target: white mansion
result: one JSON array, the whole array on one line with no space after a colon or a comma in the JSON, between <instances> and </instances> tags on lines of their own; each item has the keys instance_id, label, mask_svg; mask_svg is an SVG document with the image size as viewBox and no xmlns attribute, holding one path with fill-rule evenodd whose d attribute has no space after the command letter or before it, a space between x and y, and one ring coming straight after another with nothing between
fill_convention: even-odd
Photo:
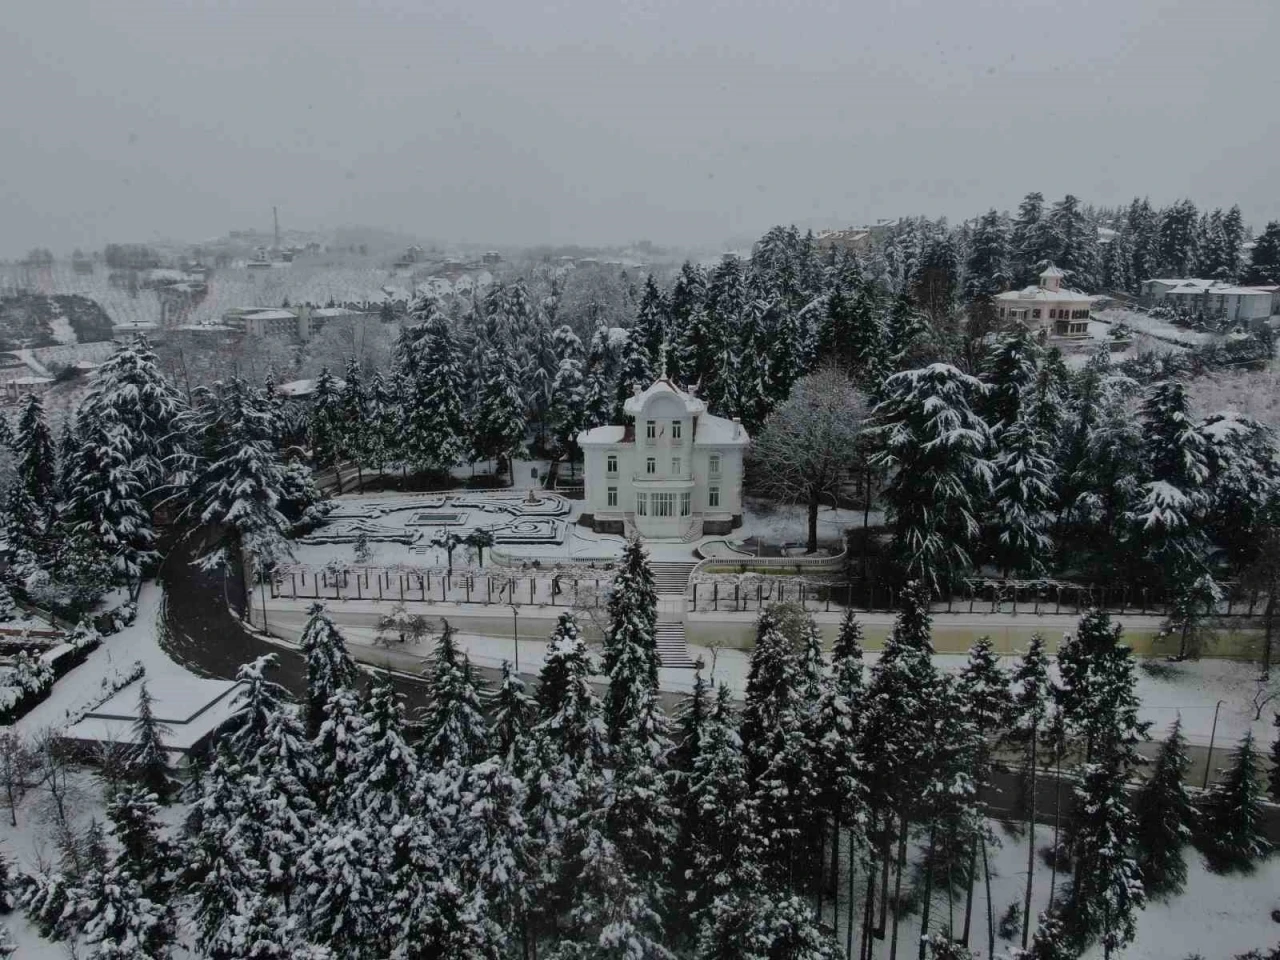
<instances>
[{"instance_id":1,"label":"white mansion","mask_svg":"<svg viewBox=\"0 0 1280 960\"><path fill-rule=\"evenodd\" d=\"M742 524L742 495L743 457L750 440L740 422L708 414L703 401L663 377L643 391L639 389L624 403L628 424L599 426L579 433L578 442L584 453L585 491L583 519L599 532L630 534L632 530L650 539L694 539L698 534L723 534Z\"/></svg>"},{"instance_id":2,"label":"white mansion","mask_svg":"<svg viewBox=\"0 0 1280 960\"><path fill-rule=\"evenodd\" d=\"M998 317L1002 319L1021 322L1034 332L1044 331L1055 337L1087 337L1093 296L1061 287L1064 272L1051 264L1039 276L1039 285L999 294L994 299Z\"/></svg>"}]
</instances>

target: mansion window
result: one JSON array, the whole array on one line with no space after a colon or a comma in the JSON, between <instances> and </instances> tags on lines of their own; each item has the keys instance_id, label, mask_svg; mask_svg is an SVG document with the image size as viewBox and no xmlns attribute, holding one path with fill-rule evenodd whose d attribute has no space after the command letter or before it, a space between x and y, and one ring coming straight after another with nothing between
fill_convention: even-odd
<instances>
[{"instance_id":1,"label":"mansion window","mask_svg":"<svg viewBox=\"0 0 1280 960\"><path fill-rule=\"evenodd\" d=\"M616 454L610 454L607 456L606 467L607 473L612 475L618 473L618 458Z\"/></svg>"},{"instance_id":2,"label":"mansion window","mask_svg":"<svg viewBox=\"0 0 1280 960\"><path fill-rule=\"evenodd\" d=\"M656 438L656 421L652 420L648 420L646 423L646 439L651 442Z\"/></svg>"},{"instance_id":3,"label":"mansion window","mask_svg":"<svg viewBox=\"0 0 1280 960\"><path fill-rule=\"evenodd\" d=\"M709 472L711 477L719 477L721 469L721 458L719 454L712 454L709 459Z\"/></svg>"},{"instance_id":4,"label":"mansion window","mask_svg":"<svg viewBox=\"0 0 1280 960\"><path fill-rule=\"evenodd\" d=\"M637 516L647 516L647 493L636 493L636 507L635 512Z\"/></svg>"},{"instance_id":5,"label":"mansion window","mask_svg":"<svg viewBox=\"0 0 1280 960\"><path fill-rule=\"evenodd\" d=\"M652 457L648 457L646 460L646 475L654 475L656 472L656 458Z\"/></svg>"},{"instance_id":6,"label":"mansion window","mask_svg":"<svg viewBox=\"0 0 1280 960\"><path fill-rule=\"evenodd\" d=\"M677 441L681 440L682 434L682 422L679 420L672 420L671 435L672 440Z\"/></svg>"},{"instance_id":7,"label":"mansion window","mask_svg":"<svg viewBox=\"0 0 1280 960\"><path fill-rule=\"evenodd\" d=\"M671 471L673 476L679 476L682 471L682 457L673 457L671 463Z\"/></svg>"},{"instance_id":8,"label":"mansion window","mask_svg":"<svg viewBox=\"0 0 1280 960\"><path fill-rule=\"evenodd\" d=\"M618 488L615 486L611 486L607 488L607 506L616 508L618 504Z\"/></svg>"},{"instance_id":9,"label":"mansion window","mask_svg":"<svg viewBox=\"0 0 1280 960\"><path fill-rule=\"evenodd\" d=\"M1057 312L1056 308L1050 308L1048 314L1048 319L1057 319Z\"/></svg>"},{"instance_id":10,"label":"mansion window","mask_svg":"<svg viewBox=\"0 0 1280 960\"><path fill-rule=\"evenodd\" d=\"M1032 319L1041 319L1041 308L1032 308Z\"/></svg>"},{"instance_id":11,"label":"mansion window","mask_svg":"<svg viewBox=\"0 0 1280 960\"><path fill-rule=\"evenodd\" d=\"M691 512L691 492L682 492L680 495L680 516L685 517L689 516Z\"/></svg>"},{"instance_id":12,"label":"mansion window","mask_svg":"<svg viewBox=\"0 0 1280 960\"><path fill-rule=\"evenodd\" d=\"M675 495L671 493L654 493L652 496L653 516L658 517L670 517L674 515L673 511Z\"/></svg>"},{"instance_id":13,"label":"mansion window","mask_svg":"<svg viewBox=\"0 0 1280 960\"><path fill-rule=\"evenodd\" d=\"M720 488L717 486L712 486L708 488L708 507L719 507L720 503Z\"/></svg>"}]
</instances>

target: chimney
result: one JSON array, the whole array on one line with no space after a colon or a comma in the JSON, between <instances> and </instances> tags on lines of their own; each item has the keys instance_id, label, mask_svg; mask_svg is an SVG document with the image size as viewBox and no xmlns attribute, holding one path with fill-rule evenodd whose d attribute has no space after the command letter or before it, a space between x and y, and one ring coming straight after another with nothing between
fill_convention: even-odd
<instances>
[{"instance_id":1,"label":"chimney","mask_svg":"<svg viewBox=\"0 0 1280 960\"><path fill-rule=\"evenodd\" d=\"M643 392L641 385L637 383L633 385L633 396L639 396Z\"/></svg>"},{"instance_id":2,"label":"chimney","mask_svg":"<svg viewBox=\"0 0 1280 960\"><path fill-rule=\"evenodd\" d=\"M734 427L733 438L736 439L740 437L741 433L741 418L735 416L732 420Z\"/></svg>"}]
</instances>

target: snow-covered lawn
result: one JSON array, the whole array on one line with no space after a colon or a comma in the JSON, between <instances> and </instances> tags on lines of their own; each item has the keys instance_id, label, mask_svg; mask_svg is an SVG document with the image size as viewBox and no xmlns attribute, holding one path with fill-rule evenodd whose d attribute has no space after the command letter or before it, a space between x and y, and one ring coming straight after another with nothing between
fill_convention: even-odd
<instances>
[{"instance_id":1,"label":"snow-covered lawn","mask_svg":"<svg viewBox=\"0 0 1280 960\"><path fill-rule=\"evenodd\" d=\"M1190 346L1197 346L1213 342L1221 338L1213 334L1196 331L1176 325L1166 320L1157 319L1138 311L1121 308L1111 308L1100 311L1096 314L1098 320L1113 324L1122 323L1137 331Z\"/></svg>"},{"instance_id":2,"label":"snow-covered lawn","mask_svg":"<svg viewBox=\"0 0 1280 960\"><path fill-rule=\"evenodd\" d=\"M1252 948L1268 949L1280 942L1280 925L1271 919L1270 912L1280 906L1280 856L1263 863L1252 876L1221 876L1209 873L1197 851L1187 850L1188 880L1183 893L1167 901L1151 903L1137 915L1137 938L1131 947L1113 954L1115 960L1179 960L1197 954L1209 960L1227 960ZM991 875L991 907L997 925L1011 903L1022 904L1027 872L1027 836L1014 836L1001 825L993 824L1001 845L989 848ZM970 947L976 957L988 957L987 897L981 877L975 887ZM1048 905L1051 871L1037 852L1033 882L1032 931L1036 916ZM898 957L914 957L922 917L918 910L900 923ZM935 890L930 927L934 932L946 929L951 908L946 892ZM1036 851L1052 845L1053 828L1040 823L1035 827ZM954 929L959 935L964 915L964 893L954 894ZM996 956L1005 956L1020 943L1020 936L1009 942L996 936ZM882 940L872 940L874 958L889 957L889 936ZM839 932L841 945L845 944L845 899L842 891ZM855 888L855 910L863 903L864 886L860 875ZM1103 957L1103 950L1095 945L1083 955L1088 960ZM860 913L855 925L855 951L861 931ZM1059 873L1056 890L1062 891L1065 878ZM825 912L828 922L834 917L829 902ZM917 862L923 855L917 846L912 859Z\"/></svg>"},{"instance_id":3,"label":"snow-covered lawn","mask_svg":"<svg viewBox=\"0 0 1280 960\"><path fill-rule=\"evenodd\" d=\"M733 542L755 537L772 544L796 543L805 544L808 534L808 507L803 504L779 504L753 497L745 497L743 507L743 526L726 537ZM861 528L865 519L861 509L844 509L823 505L818 512L818 536L820 541L839 540L847 528ZM883 511L872 510L868 518L870 527L884 524Z\"/></svg>"}]
</instances>

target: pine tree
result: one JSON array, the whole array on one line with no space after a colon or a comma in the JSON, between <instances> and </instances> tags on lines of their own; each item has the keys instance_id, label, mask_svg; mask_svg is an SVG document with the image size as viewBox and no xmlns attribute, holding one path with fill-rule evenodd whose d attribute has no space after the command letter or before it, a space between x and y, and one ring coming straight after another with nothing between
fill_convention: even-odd
<instances>
[{"instance_id":1,"label":"pine tree","mask_svg":"<svg viewBox=\"0 0 1280 960\"><path fill-rule=\"evenodd\" d=\"M623 422L626 416L623 406L638 387L642 391L653 382L660 371L656 371L644 345L639 339L639 334L634 331L628 331L617 348L617 371L618 375L615 388L611 422Z\"/></svg>"},{"instance_id":2,"label":"pine tree","mask_svg":"<svg viewBox=\"0 0 1280 960\"><path fill-rule=\"evenodd\" d=\"M1241 283L1271 285L1280 283L1280 221L1270 221L1257 239L1248 265L1242 269Z\"/></svg>"},{"instance_id":3,"label":"pine tree","mask_svg":"<svg viewBox=\"0 0 1280 960\"><path fill-rule=\"evenodd\" d=\"M1026 823L1028 835L1028 867L1023 904L1022 949L1026 949L1028 936L1035 865L1035 815L1037 752L1047 721L1052 685L1049 675L1049 665L1043 637L1038 633L1032 636L1027 650L1014 667L1011 678L1013 687L1009 717L1010 738L1025 748L1027 781L1025 792L1027 800Z\"/></svg>"},{"instance_id":4,"label":"pine tree","mask_svg":"<svg viewBox=\"0 0 1280 960\"><path fill-rule=\"evenodd\" d=\"M700 934L696 956L700 960L835 960L842 955L838 946L825 932L807 903L800 897L772 891L737 891L715 900Z\"/></svg>"},{"instance_id":5,"label":"pine tree","mask_svg":"<svg viewBox=\"0 0 1280 960\"><path fill-rule=\"evenodd\" d=\"M370 449L371 423L368 415L369 393L365 386L360 364L356 357L352 356L347 363L338 403L338 412L340 423L340 446L342 459L354 461L357 468L359 487L364 490L363 468Z\"/></svg>"},{"instance_id":6,"label":"pine tree","mask_svg":"<svg viewBox=\"0 0 1280 960\"><path fill-rule=\"evenodd\" d=\"M62 526L69 534L95 540L108 556L115 581L128 586L131 598L136 599L143 577L158 563L159 555L155 549L156 534L142 481L144 474L132 459L135 447L121 423L84 412L81 416L81 437L69 468L70 480Z\"/></svg>"},{"instance_id":7,"label":"pine tree","mask_svg":"<svg viewBox=\"0 0 1280 960\"><path fill-rule=\"evenodd\" d=\"M1032 417L1028 415L1015 420L1000 435L1000 450L993 462L992 551L997 564L1005 575L1040 576L1048 569L1053 550L1051 510L1056 501L1054 486L1057 466L1053 457L1050 439L1042 433Z\"/></svg>"},{"instance_id":8,"label":"pine tree","mask_svg":"<svg viewBox=\"0 0 1280 960\"><path fill-rule=\"evenodd\" d=\"M967 279L965 285L965 295L971 301L988 300L1009 287L1011 278L1009 274L1009 242L1007 222L992 208L978 220L974 232L966 265Z\"/></svg>"},{"instance_id":9,"label":"pine tree","mask_svg":"<svg viewBox=\"0 0 1280 960\"><path fill-rule=\"evenodd\" d=\"M425 766L437 770L451 766L466 767L478 762L488 754L488 731L481 703L481 693L465 654L460 655L454 638L457 631L444 619L433 659L431 682L431 700L423 715L423 735L419 748L419 756Z\"/></svg>"},{"instance_id":10,"label":"pine tree","mask_svg":"<svg viewBox=\"0 0 1280 960\"><path fill-rule=\"evenodd\" d=\"M668 375L669 371L664 369L668 342L667 317L669 306L651 273L647 278L631 331L635 342L643 349L648 369L652 376Z\"/></svg>"},{"instance_id":11,"label":"pine tree","mask_svg":"<svg viewBox=\"0 0 1280 960\"><path fill-rule=\"evenodd\" d=\"M29 551L38 556L44 553L46 539L52 531L56 498L57 474L56 457L52 435L46 422L41 398L32 392L24 402L13 441L15 472L5 503L5 524L10 551Z\"/></svg>"},{"instance_id":12,"label":"pine tree","mask_svg":"<svg viewBox=\"0 0 1280 960\"><path fill-rule=\"evenodd\" d=\"M308 738L315 739L323 722L325 707L338 688L355 688L358 676L356 665L346 650L345 639L325 610L324 604L316 602L308 611L308 619L301 636L300 647L307 664L307 692L306 709Z\"/></svg>"},{"instance_id":13,"label":"pine tree","mask_svg":"<svg viewBox=\"0 0 1280 960\"><path fill-rule=\"evenodd\" d=\"M492 713L491 738L494 754L517 773L523 773L530 745L529 737L535 714L535 705L525 692L525 684L514 671L509 661L504 660L500 681L490 703Z\"/></svg>"},{"instance_id":14,"label":"pine tree","mask_svg":"<svg viewBox=\"0 0 1280 960\"><path fill-rule=\"evenodd\" d=\"M382 473L388 465L396 459L399 449L399 422L397 390L394 380L389 378L379 369L374 375L367 398L367 420L364 440L365 458L370 466Z\"/></svg>"},{"instance_id":15,"label":"pine tree","mask_svg":"<svg viewBox=\"0 0 1280 960\"><path fill-rule=\"evenodd\" d=\"M976 499L985 495L991 482L990 464L983 458L990 442L987 424L971 410L970 399L982 394L982 383L946 364L934 364L923 369L907 371L890 377L883 386L884 398L873 411L880 424L869 432L880 448L872 464L895 471L886 491L895 560L903 577L922 579L932 591L949 585L972 565L969 549L979 534Z\"/></svg>"},{"instance_id":16,"label":"pine tree","mask_svg":"<svg viewBox=\"0 0 1280 960\"><path fill-rule=\"evenodd\" d=\"M1135 840L1138 851L1138 866L1145 890L1151 895L1172 895L1180 892L1186 880L1186 868L1182 851L1191 838L1193 812L1184 781L1190 762L1186 752L1186 741L1181 732L1181 719L1177 717L1162 745L1151 774L1135 798L1134 809L1136 824Z\"/></svg>"},{"instance_id":17,"label":"pine tree","mask_svg":"<svg viewBox=\"0 0 1280 960\"><path fill-rule=\"evenodd\" d=\"M693 762L687 799L693 814L693 831L688 853L691 864L686 893L685 914L695 917L702 916L716 898L737 889L755 889L763 879L759 858L765 853L759 833L756 806L748 780L742 740L736 728L728 686L722 685L717 690L715 703L706 722L701 747Z\"/></svg>"},{"instance_id":18,"label":"pine tree","mask_svg":"<svg viewBox=\"0 0 1280 960\"><path fill-rule=\"evenodd\" d=\"M1144 906L1145 896L1137 865L1129 853L1135 830L1134 818L1126 806L1124 766L1116 755L1103 755L1101 762L1085 763L1081 782L1075 791L1077 812L1074 824L1072 853L1075 869L1064 917L1067 936L1080 953L1094 939L1100 940L1107 956L1131 943L1136 933L1136 913Z\"/></svg>"},{"instance_id":19,"label":"pine tree","mask_svg":"<svg viewBox=\"0 0 1280 960\"><path fill-rule=\"evenodd\" d=\"M130 773L141 787L165 804L172 791L173 783L169 770L168 754L163 739L172 732L170 728L154 716L153 707L154 701L144 680L140 685L138 703L138 714L132 729L132 747L129 760Z\"/></svg>"},{"instance_id":20,"label":"pine tree","mask_svg":"<svg viewBox=\"0 0 1280 960\"><path fill-rule=\"evenodd\" d=\"M635 723L624 731L612 754L614 772L603 826L606 836L614 845L620 863L635 883L645 891L646 899L655 906L666 900L668 889L666 885L675 835L676 811L669 794L668 761L671 749L666 720L657 701L656 692L645 693Z\"/></svg>"},{"instance_id":21,"label":"pine tree","mask_svg":"<svg viewBox=\"0 0 1280 960\"><path fill-rule=\"evenodd\" d=\"M692 790L694 768L704 751L711 706L707 684L703 677L701 659L695 663L694 681L690 695L682 701L676 716L676 733L667 772L667 794L675 811L676 823L675 840L671 849L671 865L668 884L671 894L668 925L676 939L690 936L694 928L693 920L684 906L695 894L691 881L693 865L693 845L700 829L700 811Z\"/></svg>"},{"instance_id":22,"label":"pine tree","mask_svg":"<svg viewBox=\"0 0 1280 960\"><path fill-rule=\"evenodd\" d=\"M1066 273L1072 285L1087 291L1097 290L1099 286L1099 260L1097 246L1097 229L1081 209L1079 199L1069 194L1054 204L1046 219L1046 230L1049 248L1046 252L1050 260Z\"/></svg>"},{"instance_id":23,"label":"pine tree","mask_svg":"<svg viewBox=\"0 0 1280 960\"><path fill-rule=\"evenodd\" d=\"M149 795L128 790L118 795L108 808L112 836L119 849L101 869L89 872L67 907L79 919L86 941L95 946L92 956L104 960L156 960L170 956L170 947L176 937L176 916L169 900L172 853L168 843L160 837L157 806Z\"/></svg>"},{"instance_id":24,"label":"pine tree","mask_svg":"<svg viewBox=\"0 0 1280 960\"><path fill-rule=\"evenodd\" d=\"M657 592L642 542L637 537L628 543L614 578L608 603L609 626L605 634L604 669L610 680L604 703L605 719L610 744L620 743L623 733L636 727L642 703L657 690L659 662L656 648Z\"/></svg>"},{"instance_id":25,"label":"pine tree","mask_svg":"<svg viewBox=\"0 0 1280 960\"><path fill-rule=\"evenodd\" d=\"M308 437L313 461L318 467L334 470L338 493L342 492L340 463L346 458L346 428L342 398L338 382L325 366L317 379L308 422Z\"/></svg>"},{"instance_id":26,"label":"pine tree","mask_svg":"<svg viewBox=\"0 0 1280 960\"><path fill-rule=\"evenodd\" d=\"M383 836L411 810L410 797L418 776L418 763L405 738L403 707L388 674L374 676L365 705L364 718L364 733L356 753L352 776L354 788L346 794L330 799L330 820L345 818L352 820Z\"/></svg>"},{"instance_id":27,"label":"pine tree","mask_svg":"<svg viewBox=\"0 0 1280 960\"><path fill-rule=\"evenodd\" d=\"M469 446L469 430L465 419L463 398L466 392L462 358L446 316L437 302L422 297L411 309L413 324L398 357L399 372L404 379L405 393L401 407L403 444L406 459L420 469L442 472L449 470L467 454Z\"/></svg>"},{"instance_id":28,"label":"pine tree","mask_svg":"<svg viewBox=\"0 0 1280 960\"><path fill-rule=\"evenodd\" d=\"M273 563L291 555L285 535L289 524L279 509L285 474L272 442L273 422L269 412L244 381L234 378L215 409L200 412L193 427L209 454L195 475L189 511L213 541L200 560L205 569L214 569L238 562L252 565L254 570L269 569Z\"/></svg>"},{"instance_id":29,"label":"pine tree","mask_svg":"<svg viewBox=\"0 0 1280 960\"><path fill-rule=\"evenodd\" d=\"M504 461L511 470L511 461L521 452L525 434L524 403L521 398L511 355L506 345L499 343L485 352L479 402L476 411L474 429L475 454L484 459L495 459L500 466Z\"/></svg>"},{"instance_id":30,"label":"pine tree","mask_svg":"<svg viewBox=\"0 0 1280 960\"><path fill-rule=\"evenodd\" d=\"M356 787L360 752L364 744L365 734L365 719L360 710L361 704L357 693L350 687L338 686L332 692L323 707L323 717L314 740L315 763L317 774L317 798L320 809L327 812L332 800L346 795Z\"/></svg>"},{"instance_id":31,"label":"pine tree","mask_svg":"<svg viewBox=\"0 0 1280 960\"><path fill-rule=\"evenodd\" d=\"M601 762L605 755L605 731L600 715L600 704L588 681L590 670L584 638L574 616L567 612L560 615L555 629L549 638L537 694L538 720L533 730L543 763L562 757L573 765Z\"/></svg>"},{"instance_id":32,"label":"pine tree","mask_svg":"<svg viewBox=\"0 0 1280 960\"><path fill-rule=\"evenodd\" d=\"M475 890L484 906L485 939L495 943L511 942L513 932L519 930L526 936L525 920L530 901L528 878L532 868L529 826L522 816L528 788L501 758L493 757L478 763L469 773L459 803L460 817L454 842L458 855L458 869L463 890Z\"/></svg>"},{"instance_id":33,"label":"pine tree","mask_svg":"<svg viewBox=\"0 0 1280 960\"><path fill-rule=\"evenodd\" d=\"M1023 406L1027 404L1045 353L1034 340L1026 326L1018 322L1009 333L1001 334L983 363L983 378L989 389L979 399L978 409L996 437L1018 420Z\"/></svg>"},{"instance_id":34,"label":"pine tree","mask_svg":"<svg viewBox=\"0 0 1280 960\"><path fill-rule=\"evenodd\" d=\"M1016 283L1021 284L1033 282L1042 262L1046 260L1049 252L1044 219L1044 196L1038 192L1030 192L1021 203L1017 216L1013 222L1010 242L1013 271Z\"/></svg>"},{"instance_id":35,"label":"pine tree","mask_svg":"<svg viewBox=\"0 0 1280 960\"><path fill-rule=\"evenodd\" d=\"M1280 802L1280 711L1273 715L1273 724L1278 732L1272 743L1271 756L1272 765L1269 777L1269 789L1273 801Z\"/></svg>"},{"instance_id":36,"label":"pine tree","mask_svg":"<svg viewBox=\"0 0 1280 960\"><path fill-rule=\"evenodd\" d=\"M587 407L584 377L579 359L567 357L561 361L552 385L552 400L549 413L551 429L559 450L572 458L576 456L578 434L588 426Z\"/></svg>"},{"instance_id":37,"label":"pine tree","mask_svg":"<svg viewBox=\"0 0 1280 960\"><path fill-rule=\"evenodd\" d=\"M1219 872L1251 872L1257 862L1271 850L1262 828L1262 790L1259 784L1259 764L1251 731L1245 733L1224 776L1214 784L1202 803L1197 841L1211 868Z\"/></svg>"},{"instance_id":38,"label":"pine tree","mask_svg":"<svg viewBox=\"0 0 1280 960\"><path fill-rule=\"evenodd\" d=\"M1172 277L1187 277L1196 258L1195 240L1194 236L1197 217L1196 206L1189 200L1183 200L1164 210L1159 218L1158 237L1158 253L1162 275Z\"/></svg>"}]
</instances>

